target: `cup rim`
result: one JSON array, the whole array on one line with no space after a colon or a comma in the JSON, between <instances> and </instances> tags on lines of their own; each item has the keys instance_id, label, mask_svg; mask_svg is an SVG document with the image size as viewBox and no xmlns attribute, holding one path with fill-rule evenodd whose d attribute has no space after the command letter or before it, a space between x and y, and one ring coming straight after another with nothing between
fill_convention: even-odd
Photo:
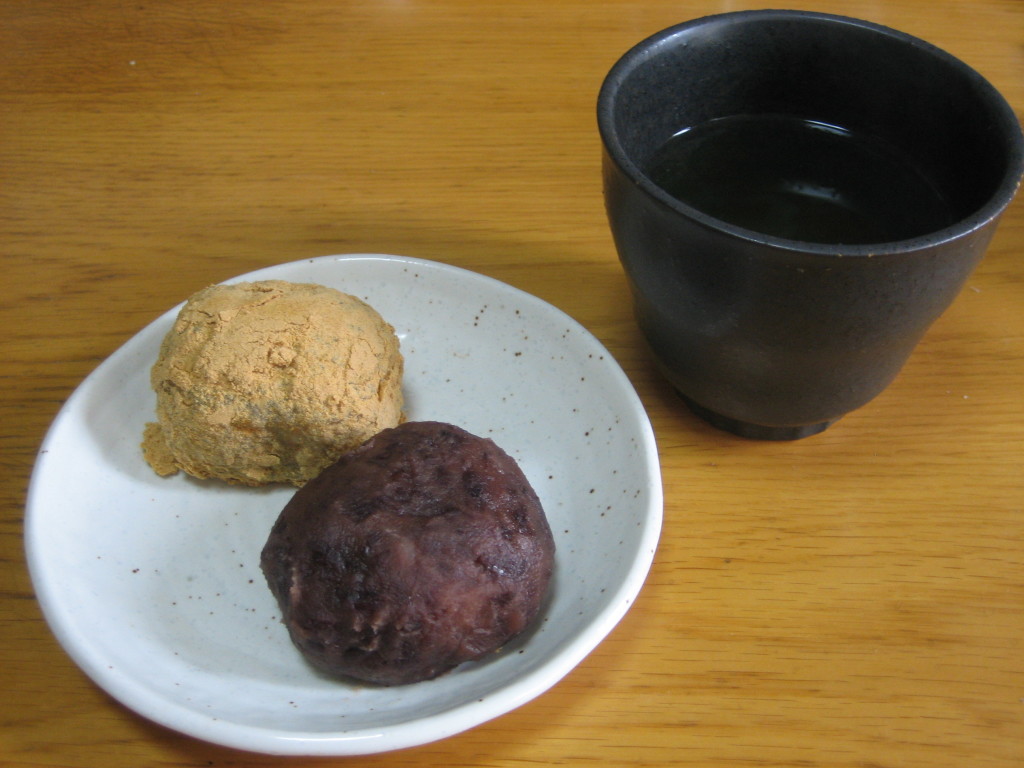
<instances>
[{"instance_id":1,"label":"cup rim","mask_svg":"<svg viewBox=\"0 0 1024 768\"><path fill-rule=\"evenodd\" d=\"M699 17L667 27L645 38L628 49L614 64L602 82L597 99L598 130L607 156L636 184L649 195L664 205L705 226L760 245L820 256L856 256L869 257L912 252L963 238L981 229L999 217L1015 196L1024 175L1024 135L1015 113L1001 93L975 69L946 51L918 37L871 21L841 15L812 11L764 9L720 13ZM705 213L675 198L652 181L624 150L614 126L614 106L618 89L633 70L660 49L669 45L676 39L701 27L753 20L793 20L803 19L854 26L897 39L911 45L957 69L987 96L1001 124L1010 126L1012 136L1007 168L1001 180L984 204L972 213L937 231L907 239L874 243L832 244L784 238L741 227Z\"/></svg>"}]
</instances>

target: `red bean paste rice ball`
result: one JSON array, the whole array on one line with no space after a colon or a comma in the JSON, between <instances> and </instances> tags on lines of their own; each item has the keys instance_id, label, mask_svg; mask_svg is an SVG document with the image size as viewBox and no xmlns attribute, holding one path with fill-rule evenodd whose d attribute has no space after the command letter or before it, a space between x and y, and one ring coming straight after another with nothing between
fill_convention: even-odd
<instances>
[{"instance_id":1,"label":"red bean paste rice ball","mask_svg":"<svg viewBox=\"0 0 1024 768\"><path fill-rule=\"evenodd\" d=\"M555 546L540 500L516 462L495 443L448 424L436 422L409 422L383 431L346 454L297 491L278 518L262 551L261 565L293 642L312 665L330 674L385 685L406 684L438 677L463 662L488 656L532 625L540 612L553 570Z\"/></svg>"}]
</instances>

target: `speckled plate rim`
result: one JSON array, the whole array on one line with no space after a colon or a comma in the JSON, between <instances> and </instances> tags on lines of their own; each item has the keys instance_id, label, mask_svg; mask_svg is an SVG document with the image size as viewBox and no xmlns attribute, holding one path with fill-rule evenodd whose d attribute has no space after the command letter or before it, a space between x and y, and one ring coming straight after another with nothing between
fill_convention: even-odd
<instances>
[{"instance_id":1,"label":"speckled plate rim","mask_svg":"<svg viewBox=\"0 0 1024 768\"><path fill-rule=\"evenodd\" d=\"M353 254L321 257L267 267L226 281L273 279L316 282L315 275L354 268L380 270L391 281L402 271L429 274L432 280L453 280L499 299L518 313L541 317L572 332L565 343L599 367L603 397L613 402L618 425L636 448L643 488L637 491L636 533L622 580L611 588L581 630L558 644L548 656L486 695L422 717L388 725L334 731L257 727L230 721L164 697L145 681L116 667L107 649L83 634L106 631L101 625L87 631L70 619L61 563L53 561L52 533L63 515L74 514L74 499L68 499L72 509L57 513L45 504L62 478L53 476L59 464L58 436L81 428L83 400L96 397L100 380L139 356L142 334L148 334L150 347L158 328L168 328L181 305L172 308L109 357L81 383L57 415L42 444L28 490L25 523L25 547L31 578L44 616L64 650L94 682L127 707L156 723L205 741L239 749L270 754L338 756L377 753L429 743L460 733L513 710L548 690L580 663L614 628L633 604L651 567L661 531L663 496L657 446L649 419L627 376L595 337L561 310L523 291L478 273L438 262L384 254Z\"/></svg>"}]
</instances>

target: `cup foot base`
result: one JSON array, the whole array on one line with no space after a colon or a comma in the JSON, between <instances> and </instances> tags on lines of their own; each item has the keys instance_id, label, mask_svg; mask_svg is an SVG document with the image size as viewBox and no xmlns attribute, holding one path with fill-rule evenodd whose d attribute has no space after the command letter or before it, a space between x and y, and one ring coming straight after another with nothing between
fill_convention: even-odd
<instances>
[{"instance_id":1,"label":"cup foot base","mask_svg":"<svg viewBox=\"0 0 1024 768\"><path fill-rule=\"evenodd\" d=\"M794 426L769 426L747 422L728 417L711 410L697 403L686 396L679 393L681 397L690 409L702 419L717 428L745 438L756 440L784 441L795 440L811 436L822 432L834 423L835 420L806 425Z\"/></svg>"}]
</instances>

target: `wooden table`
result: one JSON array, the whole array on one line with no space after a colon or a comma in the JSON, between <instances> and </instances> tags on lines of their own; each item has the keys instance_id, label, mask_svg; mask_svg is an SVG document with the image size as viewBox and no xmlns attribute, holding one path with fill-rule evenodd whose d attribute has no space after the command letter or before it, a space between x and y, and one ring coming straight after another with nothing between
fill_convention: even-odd
<instances>
[{"instance_id":1,"label":"wooden table","mask_svg":"<svg viewBox=\"0 0 1024 768\"><path fill-rule=\"evenodd\" d=\"M576 318L602 341L627 372L654 422L664 475L666 526L650 577L636 605L602 645L551 691L505 716L445 741L376 757L309 761L313 765L408 766L870 766L882 768L1024 765L1024 198L1012 205L982 265L888 391L820 436L793 443L750 443L710 429L687 412L653 370L631 318L627 291L604 219L594 105L607 68L634 42L670 24L707 13L773 4L722 0L310 0L63 3L41 0L0 5L0 241L8 296L0 306L2 479L0 483L0 665L0 764L11 766L221 766L306 764L211 746L154 726L112 700L72 665L42 619L23 560L22 521L27 483L42 436L64 400L93 368L156 316L207 284L274 263L334 253L385 252L437 260L484 273L541 297ZM1019 0L791 0L787 5L859 16L916 34L956 54L987 76L1019 112L1024 109L1024 6Z\"/></svg>"}]
</instances>

